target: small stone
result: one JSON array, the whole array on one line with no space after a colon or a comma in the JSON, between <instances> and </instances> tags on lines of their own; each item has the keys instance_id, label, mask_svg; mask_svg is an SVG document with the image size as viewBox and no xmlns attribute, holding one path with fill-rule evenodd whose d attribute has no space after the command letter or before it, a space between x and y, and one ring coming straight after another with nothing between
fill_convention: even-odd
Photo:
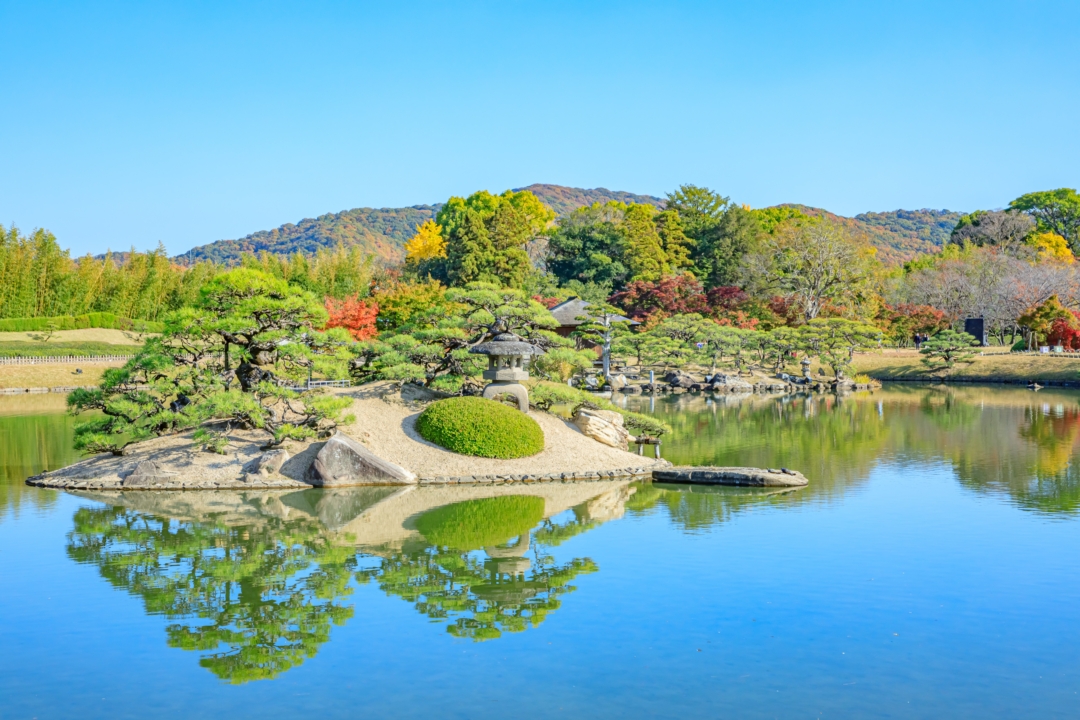
<instances>
[{"instance_id":1,"label":"small stone","mask_svg":"<svg viewBox=\"0 0 1080 720\"><path fill-rule=\"evenodd\" d=\"M290 457L289 453L284 449L275 449L264 453L256 462L255 471L262 475L266 475L279 473L283 465Z\"/></svg>"}]
</instances>

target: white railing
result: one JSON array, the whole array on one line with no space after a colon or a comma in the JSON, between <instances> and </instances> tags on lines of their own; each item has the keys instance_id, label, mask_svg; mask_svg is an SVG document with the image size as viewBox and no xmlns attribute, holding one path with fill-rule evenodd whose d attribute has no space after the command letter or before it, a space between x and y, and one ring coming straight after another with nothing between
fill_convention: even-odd
<instances>
[{"instance_id":1,"label":"white railing","mask_svg":"<svg viewBox=\"0 0 1080 720\"><path fill-rule=\"evenodd\" d=\"M45 356L35 357L31 356L17 357L0 357L0 365L29 365L55 363L71 364L76 363L90 364L108 362L126 362L134 357L129 355L100 355L96 356Z\"/></svg>"},{"instance_id":2,"label":"white railing","mask_svg":"<svg viewBox=\"0 0 1080 720\"><path fill-rule=\"evenodd\" d=\"M317 388L325 388L330 387L343 388L351 386L351 380L314 380L308 381L305 385L293 386L287 386L287 389L300 392Z\"/></svg>"}]
</instances>

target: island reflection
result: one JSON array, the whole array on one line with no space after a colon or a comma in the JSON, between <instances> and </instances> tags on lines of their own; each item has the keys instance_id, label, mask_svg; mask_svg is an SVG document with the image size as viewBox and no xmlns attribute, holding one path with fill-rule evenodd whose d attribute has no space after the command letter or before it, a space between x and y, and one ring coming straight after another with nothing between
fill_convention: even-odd
<instances>
[{"instance_id":1,"label":"island reflection","mask_svg":"<svg viewBox=\"0 0 1080 720\"><path fill-rule=\"evenodd\" d=\"M594 558L570 556L557 561L553 549L614 519L654 507L661 498L682 492L625 481L523 485L398 488L355 488L290 492L135 492L79 493L103 505L77 509L67 541L67 555L77 562L93 564L111 585L141 598L147 613L167 617L167 645L199 653L199 664L231 684L273 678L311 657L330 639L332 627L346 622L355 612L349 601L357 585L370 584L413 605L419 614L444 626L451 636L482 642L536 627L561 607L578 580L600 569ZM727 513L711 506L706 514L715 521ZM763 496L743 492L739 505Z\"/></svg>"}]
</instances>

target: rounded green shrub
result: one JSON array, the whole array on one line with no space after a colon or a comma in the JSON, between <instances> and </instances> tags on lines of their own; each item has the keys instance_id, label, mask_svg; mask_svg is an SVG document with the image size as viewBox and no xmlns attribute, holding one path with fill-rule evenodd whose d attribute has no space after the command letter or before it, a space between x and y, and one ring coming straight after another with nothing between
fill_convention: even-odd
<instances>
[{"instance_id":1,"label":"rounded green shrub","mask_svg":"<svg viewBox=\"0 0 1080 720\"><path fill-rule=\"evenodd\" d=\"M443 546L462 551L469 551L489 546L501 545L513 538L526 534L543 519L545 504L543 498L531 496L506 496L466 501L437 508L423 514L416 521L416 527L426 540L434 545Z\"/></svg>"},{"instance_id":2,"label":"rounded green shrub","mask_svg":"<svg viewBox=\"0 0 1080 720\"><path fill-rule=\"evenodd\" d=\"M539 453L544 448L544 437L540 426L526 414L495 401L476 397L455 397L434 402L421 413L415 425L420 435L427 440L459 454L505 459L524 457Z\"/></svg>"}]
</instances>

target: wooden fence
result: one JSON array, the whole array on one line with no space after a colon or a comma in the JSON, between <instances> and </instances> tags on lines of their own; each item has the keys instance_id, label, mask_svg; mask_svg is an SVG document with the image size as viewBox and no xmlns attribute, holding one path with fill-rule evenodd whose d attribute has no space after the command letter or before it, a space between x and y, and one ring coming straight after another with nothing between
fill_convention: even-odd
<instances>
[{"instance_id":1,"label":"wooden fence","mask_svg":"<svg viewBox=\"0 0 1080 720\"><path fill-rule=\"evenodd\" d=\"M101 355L99 356L52 356L30 357L0 357L0 365L30 365L56 363L73 364L89 364L111 362L126 362L134 356L126 355Z\"/></svg>"}]
</instances>

